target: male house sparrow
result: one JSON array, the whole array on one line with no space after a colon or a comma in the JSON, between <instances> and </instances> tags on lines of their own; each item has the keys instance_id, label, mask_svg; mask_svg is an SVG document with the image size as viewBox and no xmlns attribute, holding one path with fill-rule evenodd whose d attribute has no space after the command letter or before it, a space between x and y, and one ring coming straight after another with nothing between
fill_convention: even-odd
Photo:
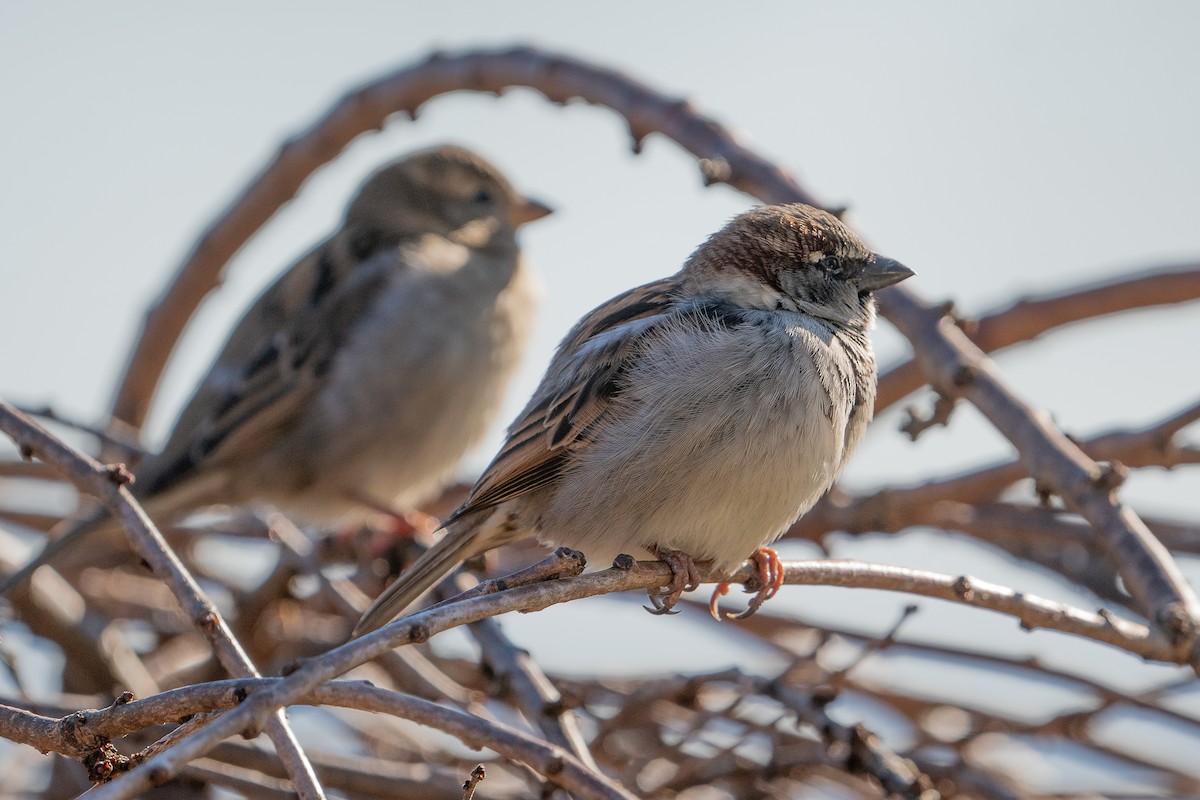
<instances>
[{"instance_id":1,"label":"male house sparrow","mask_svg":"<svg viewBox=\"0 0 1200 800\"><path fill-rule=\"evenodd\" d=\"M583 551L592 563L604 563L621 553L667 559L675 575L670 590L650 595L660 613L669 611L684 590L696 587L693 558L730 571L749 556L757 560L765 583L751 610L776 591L782 577L775 554L763 547L777 538L831 486L859 442L872 415L877 369L868 335L876 314L872 292L912 276L910 268L874 254L835 217L804 204L763 206L741 214L699 247L676 275L622 293L585 316L564 339L529 404L508 431L507 440L463 504L445 521L446 534L376 599L357 625L356 635L378 628L401 612L460 561L530 533Z\"/></svg>"},{"instance_id":2,"label":"male house sparrow","mask_svg":"<svg viewBox=\"0 0 1200 800\"><path fill-rule=\"evenodd\" d=\"M139 468L134 489L151 515L159 518L209 505L264 501L316 522L339 520L382 504L409 510L442 487L467 449L485 434L525 345L537 294L535 282L521 262L515 235L517 227L550 213L545 205L521 197L495 168L466 149L446 146L413 155L373 172L350 202L340 228L279 277L247 310L180 416L162 452Z\"/></svg>"}]
</instances>

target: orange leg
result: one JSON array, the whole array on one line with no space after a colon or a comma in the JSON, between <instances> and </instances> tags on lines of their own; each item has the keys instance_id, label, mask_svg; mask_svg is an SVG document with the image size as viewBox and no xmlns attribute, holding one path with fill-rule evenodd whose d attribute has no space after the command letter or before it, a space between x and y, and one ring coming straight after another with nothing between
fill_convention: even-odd
<instances>
[{"instance_id":1,"label":"orange leg","mask_svg":"<svg viewBox=\"0 0 1200 800\"><path fill-rule=\"evenodd\" d=\"M726 613L722 615L718 609L719 599L729 592L730 586L729 582L721 582L715 589L709 604L709 610L714 618L720 620L723 616L728 619L744 619L754 614L768 600L775 596L779 589L783 585L784 571L778 555L774 550L761 546L750 558L757 570L757 581L760 587L745 610L739 614Z\"/></svg>"},{"instance_id":2,"label":"orange leg","mask_svg":"<svg viewBox=\"0 0 1200 800\"><path fill-rule=\"evenodd\" d=\"M679 550L656 550L655 554L669 565L672 571L672 582L666 587L648 591L648 597L654 608L645 607L650 613L658 615L679 613L674 608L684 591L692 591L700 586L699 572L691 556Z\"/></svg>"},{"instance_id":3,"label":"orange leg","mask_svg":"<svg viewBox=\"0 0 1200 800\"><path fill-rule=\"evenodd\" d=\"M377 558L391 551L399 541L411 539L420 534L429 535L438 529L440 523L436 518L418 511L401 512L395 511L383 511L382 524L367 525L368 534L367 541L359 546L368 558ZM339 529L336 535L344 543L361 542L360 536L363 530L362 525L348 525Z\"/></svg>"}]
</instances>

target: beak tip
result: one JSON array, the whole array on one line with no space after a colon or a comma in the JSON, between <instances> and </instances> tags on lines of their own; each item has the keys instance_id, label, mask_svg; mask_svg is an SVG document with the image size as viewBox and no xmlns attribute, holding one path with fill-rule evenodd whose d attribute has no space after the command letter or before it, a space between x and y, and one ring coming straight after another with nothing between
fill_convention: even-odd
<instances>
[{"instance_id":1,"label":"beak tip","mask_svg":"<svg viewBox=\"0 0 1200 800\"><path fill-rule=\"evenodd\" d=\"M524 198L523 202L518 208L516 212L516 221L518 226L526 224L542 218L554 213L554 209L550 206L540 201L530 198Z\"/></svg>"},{"instance_id":2,"label":"beak tip","mask_svg":"<svg viewBox=\"0 0 1200 800\"><path fill-rule=\"evenodd\" d=\"M874 259L867 267L863 274L862 287L871 290L878 290L898 283L916 275L915 271L896 260L882 256L876 255Z\"/></svg>"}]
</instances>

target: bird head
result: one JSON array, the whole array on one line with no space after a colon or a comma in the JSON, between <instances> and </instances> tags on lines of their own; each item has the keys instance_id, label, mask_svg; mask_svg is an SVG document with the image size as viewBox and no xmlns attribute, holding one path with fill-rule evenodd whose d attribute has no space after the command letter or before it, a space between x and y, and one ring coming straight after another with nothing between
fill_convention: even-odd
<instances>
[{"instance_id":1,"label":"bird head","mask_svg":"<svg viewBox=\"0 0 1200 800\"><path fill-rule=\"evenodd\" d=\"M760 206L737 216L695 250L683 269L683 276L699 291L751 308L799 311L843 324L859 326L869 325L873 318L873 292L913 276L913 271L896 261L874 254L847 226L829 213L801 203Z\"/></svg>"},{"instance_id":2,"label":"bird head","mask_svg":"<svg viewBox=\"0 0 1200 800\"><path fill-rule=\"evenodd\" d=\"M382 167L366 180L349 206L346 215L347 225L362 226L396 237L433 233L472 248L512 245L515 229L552 212L546 205L520 195L498 170L478 155L460 147L443 146L412 155Z\"/></svg>"}]
</instances>

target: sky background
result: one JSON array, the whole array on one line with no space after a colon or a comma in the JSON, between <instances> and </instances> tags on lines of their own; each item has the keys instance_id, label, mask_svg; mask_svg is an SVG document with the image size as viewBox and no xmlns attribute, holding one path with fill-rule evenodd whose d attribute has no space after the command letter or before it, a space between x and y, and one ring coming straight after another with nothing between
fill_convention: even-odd
<instances>
[{"instance_id":1,"label":"sky background","mask_svg":"<svg viewBox=\"0 0 1200 800\"><path fill-rule=\"evenodd\" d=\"M1192 39L1200 9L1190 4L1016 3L993 7L952 3L873 4L753 3L742 13L685 3L607 4L601 12L559 3L319 4L271 3L207 5L203 12L152 3L4 5L0 10L0 83L7 112L0 130L0 211L5 249L0 394L92 419L103 413L147 303L158 294L201 228L231 201L286 137L304 128L350 88L438 49L529 43L622 69L664 91L689 98L833 204L846 204L876 248L916 268L912 289L931 299L954 298L966 312L983 310L1025 293L1062 288L1200 254L1196 188L1200 183L1200 105L1194 102L1200 59ZM319 171L291 204L231 264L226 285L198 313L173 361L149 422L149 441L159 443L234 319L265 283L333 228L351 191L378 164L418 148L450 140L477 149L501 166L522 189L557 206L559 213L523 232L524 248L547 288L535 340L503 415L510 419L532 389L560 335L585 311L624 288L673 272L696 244L752 201L729 188L702 189L693 159L656 136L637 157L615 114L587 106L554 107L523 90L501 98L463 93L433 101L416 124L397 119L381 134L359 137L339 160ZM1151 418L1189 400L1197 382L1188 364L1200 325L1194 306L1083 326L1000 361L1015 386L1074 433ZM1007 447L967 412L950 438L933 433L927 446L899 450L916 465L1003 454ZM877 337L883 362L904 352L904 343L884 324ZM497 445L498 431L465 466L476 471ZM859 458L849 476L877 477Z\"/></svg>"},{"instance_id":2,"label":"sky background","mask_svg":"<svg viewBox=\"0 0 1200 800\"><path fill-rule=\"evenodd\" d=\"M158 294L200 230L235 197L286 137L306 127L350 88L440 49L452 50L526 43L620 69L662 91L688 98L832 204L845 204L876 249L918 270L908 287L933 301L953 298L965 314L987 310L1025 294L1071 287L1200 257L1199 5L1191 3L1023 2L984 4L759 2L732 4L613 2L588 7L572 3L213 2L197 8L145 2L0 4L0 235L6 257L0 265L0 396L90 419L102 417L147 303ZM446 140L477 149L504 170L519 188L555 206L559 212L522 232L522 243L546 290L534 342L494 434L464 465L464 475L478 472L538 379L558 339L582 313L627 287L674 272L696 244L753 201L726 187L703 188L693 159L657 136L635 157L622 123L612 113L580 104L559 108L524 90L501 97L461 94L434 100L415 124L396 118L383 133L360 137L337 161L322 169L230 266L226 283L197 314L173 360L149 422L148 441L158 444L231 324L262 286L334 227L353 188L379 163ZM1200 308L1190 305L1077 326L997 359L1014 387L1074 435L1147 423L1196 400ZM915 446L896 433L897 413L880 419L845 478L854 487L907 481L1008 456L1012 449L969 409L958 410L949 429L931 431ZM844 544L837 554L978 574L1045 594L1071 596L1048 578L1020 573L971 544L949 544L917 533ZM1194 475L1137 475L1123 492L1140 510L1194 515L1200 483ZM1037 649L1008 619L976 625L979 614L953 609L923 616L931 633L954 618L984 647L1000 641ZM885 629L894 618L857 594L805 589L776 600L868 616ZM903 340L883 322L875 338L884 364L906 352ZM680 622L652 637L686 636L688 622Z\"/></svg>"}]
</instances>

